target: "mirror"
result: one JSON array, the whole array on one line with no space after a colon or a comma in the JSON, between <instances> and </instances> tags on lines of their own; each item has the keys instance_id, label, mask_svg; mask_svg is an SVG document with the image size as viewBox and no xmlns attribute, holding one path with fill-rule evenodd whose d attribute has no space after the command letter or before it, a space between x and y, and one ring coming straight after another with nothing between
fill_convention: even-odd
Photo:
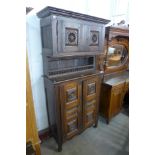
<instances>
[{"instance_id":1,"label":"mirror","mask_svg":"<svg viewBox=\"0 0 155 155\"><path fill-rule=\"evenodd\" d=\"M126 56L127 58L128 53L127 48L126 50L125 46L118 44L117 44L110 46L108 49L107 58L107 62L106 66L119 66L123 64L125 60Z\"/></svg>"}]
</instances>

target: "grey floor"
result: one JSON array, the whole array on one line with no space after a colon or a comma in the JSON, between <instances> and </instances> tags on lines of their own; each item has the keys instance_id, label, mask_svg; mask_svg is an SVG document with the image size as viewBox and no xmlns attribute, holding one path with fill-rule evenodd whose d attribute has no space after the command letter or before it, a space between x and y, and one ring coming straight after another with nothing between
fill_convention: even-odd
<instances>
[{"instance_id":1,"label":"grey floor","mask_svg":"<svg viewBox=\"0 0 155 155\"><path fill-rule=\"evenodd\" d=\"M99 120L98 127L96 128L91 127L86 130L81 134L68 141L63 144L63 148L62 152L57 152L56 147L57 149L57 144L53 138L48 139L41 144L41 149L42 155L93 155L128 155L129 153L129 118L126 114L122 113L121 113L112 119L109 125L106 125L105 121L104 119L100 117Z\"/></svg>"}]
</instances>

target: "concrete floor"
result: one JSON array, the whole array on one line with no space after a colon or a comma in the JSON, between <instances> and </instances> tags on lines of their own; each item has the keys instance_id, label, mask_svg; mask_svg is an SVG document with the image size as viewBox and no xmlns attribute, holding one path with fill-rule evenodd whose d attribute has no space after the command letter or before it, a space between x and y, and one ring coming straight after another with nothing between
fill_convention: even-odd
<instances>
[{"instance_id":1,"label":"concrete floor","mask_svg":"<svg viewBox=\"0 0 155 155\"><path fill-rule=\"evenodd\" d=\"M98 127L96 128L91 127L86 130L81 134L68 141L63 144L63 148L62 152L57 152L57 145L54 139L50 138L45 141L41 144L41 149L42 155L128 155L129 153L129 118L126 114L122 113L121 113L112 119L109 125L106 125L105 120L101 117L99 118Z\"/></svg>"}]
</instances>

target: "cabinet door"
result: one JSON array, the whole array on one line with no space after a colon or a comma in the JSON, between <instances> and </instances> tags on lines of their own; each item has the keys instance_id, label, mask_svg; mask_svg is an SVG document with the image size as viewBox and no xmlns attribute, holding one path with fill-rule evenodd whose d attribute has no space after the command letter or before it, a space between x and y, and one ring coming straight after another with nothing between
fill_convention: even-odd
<instances>
[{"instance_id":1,"label":"cabinet door","mask_svg":"<svg viewBox=\"0 0 155 155\"><path fill-rule=\"evenodd\" d=\"M61 18L59 16L58 25L58 52L74 52L83 50L81 48L81 43L85 42L84 41L82 35L83 37L83 31L82 27L83 28L82 24L79 23L78 20L73 19Z\"/></svg>"},{"instance_id":2,"label":"cabinet door","mask_svg":"<svg viewBox=\"0 0 155 155\"><path fill-rule=\"evenodd\" d=\"M61 106L62 123L63 133L64 140L68 139L72 137L78 133L80 132L81 118L80 119L81 115L81 84L77 82L70 82L62 85L60 94Z\"/></svg>"},{"instance_id":3,"label":"cabinet door","mask_svg":"<svg viewBox=\"0 0 155 155\"><path fill-rule=\"evenodd\" d=\"M120 87L116 87L115 89L115 87L112 89L111 96L110 111L110 113L111 117L115 115L120 112L121 107L123 98L123 95L124 83L122 84L118 86Z\"/></svg>"},{"instance_id":4,"label":"cabinet door","mask_svg":"<svg viewBox=\"0 0 155 155\"><path fill-rule=\"evenodd\" d=\"M103 51L104 35L105 31L104 33L104 28L102 24L102 26L100 25L101 26L94 24L90 25L86 25L86 36L88 37L87 40L88 51Z\"/></svg>"},{"instance_id":5,"label":"cabinet door","mask_svg":"<svg viewBox=\"0 0 155 155\"><path fill-rule=\"evenodd\" d=\"M83 122L84 128L86 128L90 126L95 123L95 122L97 119L98 106L99 90L100 89L99 86L99 78L97 77L89 79L85 81L84 80L83 87Z\"/></svg>"}]
</instances>

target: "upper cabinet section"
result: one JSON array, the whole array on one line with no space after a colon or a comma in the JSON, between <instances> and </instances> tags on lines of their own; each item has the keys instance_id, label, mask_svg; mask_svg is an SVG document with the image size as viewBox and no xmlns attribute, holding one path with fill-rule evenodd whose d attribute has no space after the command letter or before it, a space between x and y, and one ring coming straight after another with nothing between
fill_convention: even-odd
<instances>
[{"instance_id":1,"label":"upper cabinet section","mask_svg":"<svg viewBox=\"0 0 155 155\"><path fill-rule=\"evenodd\" d=\"M64 10L51 7L46 7L46 8L37 13L38 17L41 18L41 31L42 41L43 53L52 55L53 56L70 55L68 54L75 53L81 54L84 52L92 54L98 54L103 51L104 44L105 30L105 24L106 24L111 21L91 16L73 12L71 11Z\"/></svg>"}]
</instances>

